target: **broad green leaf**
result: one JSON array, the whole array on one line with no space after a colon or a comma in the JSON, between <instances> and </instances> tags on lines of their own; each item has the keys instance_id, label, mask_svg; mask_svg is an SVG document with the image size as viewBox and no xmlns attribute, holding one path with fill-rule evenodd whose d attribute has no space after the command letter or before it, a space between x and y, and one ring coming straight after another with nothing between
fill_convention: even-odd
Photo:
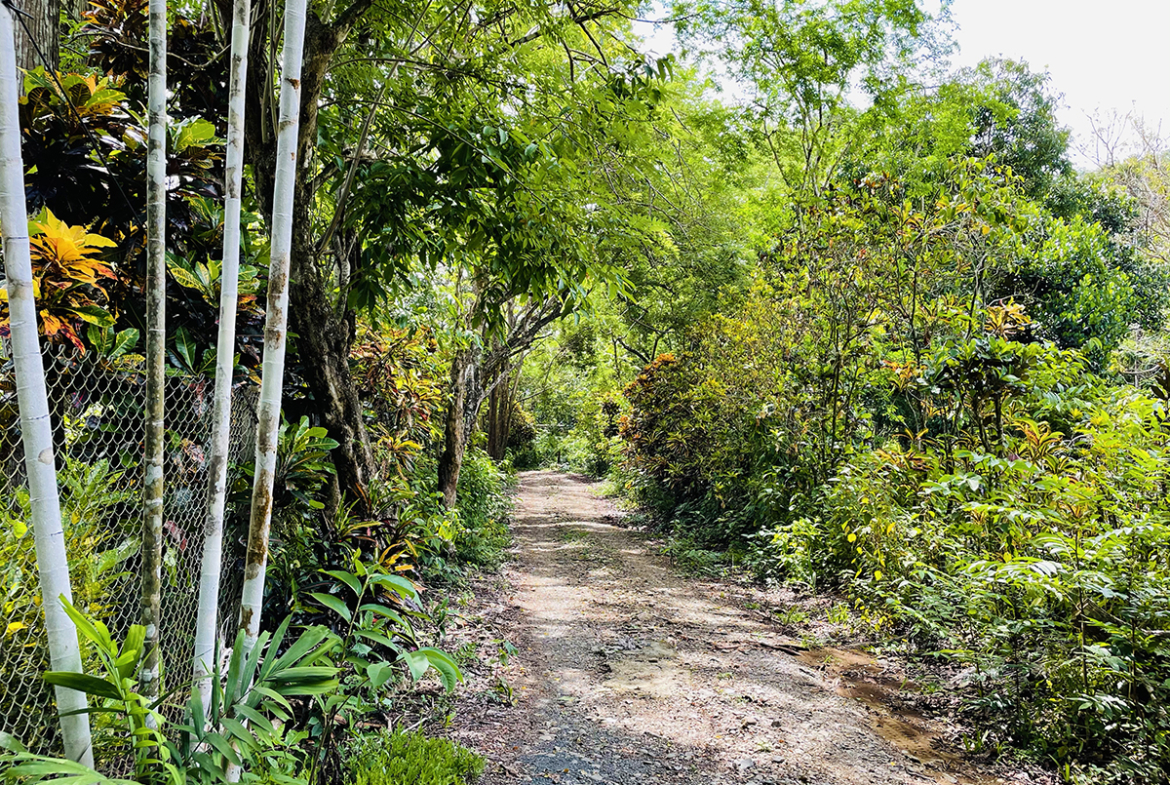
<instances>
[{"instance_id":1,"label":"broad green leaf","mask_svg":"<svg viewBox=\"0 0 1170 785\"><path fill-rule=\"evenodd\" d=\"M172 153L178 154L193 146L207 146L223 142L215 137L215 128L212 123L201 118L184 122L173 132Z\"/></svg>"},{"instance_id":2,"label":"broad green leaf","mask_svg":"<svg viewBox=\"0 0 1170 785\"><path fill-rule=\"evenodd\" d=\"M445 689L449 692L453 691L458 683L463 680L463 676L456 662L446 653L438 649L429 647L419 650L424 653L431 665L439 672L441 681Z\"/></svg>"},{"instance_id":3,"label":"broad green leaf","mask_svg":"<svg viewBox=\"0 0 1170 785\"><path fill-rule=\"evenodd\" d=\"M384 685L393 675L393 668L391 664L383 662L379 662L370 664L367 669L367 675L372 686L377 689Z\"/></svg>"},{"instance_id":4,"label":"broad green leaf","mask_svg":"<svg viewBox=\"0 0 1170 785\"><path fill-rule=\"evenodd\" d=\"M430 662L425 653L420 651L404 651L403 658L407 664L413 680L418 681L425 675L430 666Z\"/></svg>"},{"instance_id":5,"label":"broad green leaf","mask_svg":"<svg viewBox=\"0 0 1170 785\"><path fill-rule=\"evenodd\" d=\"M332 595L316 592L312 592L308 594L318 602L336 613L347 621L352 621L352 613L345 603L337 597Z\"/></svg>"},{"instance_id":6,"label":"broad green leaf","mask_svg":"<svg viewBox=\"0 0 1170 785\"><path fill-rule=\"evenodd\" d=\"M323 570L322 572L333 577L347 585L353 591L355 595L361 596L361 588L360 583L356 577L351 573L339 570Z\"/></svg>"},{"instance_id":7,"label":"broad green leaf","mask_svg":"<svg viewBox=\"0 0 1170 785\"><path fill-rule=\"evenodd\" d=\"M402 597L411 599L417 601L419 598L417 588L414 583L407 579L397 575L383 574L370 576L370 582L374 583L397 593Z\"/></svg>"}]
</instances>

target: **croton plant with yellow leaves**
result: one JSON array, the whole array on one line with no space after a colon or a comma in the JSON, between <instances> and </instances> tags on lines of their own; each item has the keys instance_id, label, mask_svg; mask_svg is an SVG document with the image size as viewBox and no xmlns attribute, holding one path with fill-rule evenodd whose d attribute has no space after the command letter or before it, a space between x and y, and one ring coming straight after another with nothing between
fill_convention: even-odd
<instances>
[{"instance_id":1,"label":"croton plant with yellow leaves","mask_svg":"<svg viewBox=\"0 0 1170 785\"><path fill-rule=\"evenodd\" d=\"M87 323L102 328L113 327L115 319L105 286L116 280L116 274L101 258L102 249L115 247L115 243L106 237L89 232L86 226L70 226L46 208L29 222L34 294L37 302L40 332L49 343L69 343L81 351L85 351L80 332ZM8 293L5 286L0 288L0 336L7 337L9 332Z\"/></svg>"}]
</instances>

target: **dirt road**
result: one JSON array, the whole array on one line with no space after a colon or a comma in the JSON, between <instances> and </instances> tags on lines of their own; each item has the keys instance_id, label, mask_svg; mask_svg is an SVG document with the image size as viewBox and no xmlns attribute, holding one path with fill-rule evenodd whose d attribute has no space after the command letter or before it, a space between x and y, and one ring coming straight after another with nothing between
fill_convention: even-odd
<instances>
[{"instance_id":1,"label":"dirt road","mask_svg":"<svg viewBox=\"0 0 1170 785\"><path fill-rule=\"evenodd\" d=\"M656 783L717 785L724 783L847 785L920 785L924 783L1039 782L1020 773L981 770L952 753L931 748L937 728L930 720L885 709L880 699L865 700L883 681L842 683L841 674L849 652L811 652L784 635L731 586L682 575L637 532L620 527L620 512L585 479L546 471L522 474L514 523L516 554L504 575L494 623L520 648L506 676L516 704L460 713L454 735L492 760L482 782L492 785L526 782L571 785ZM853 666L877 674L883 667L859 653Z\"/></svg>"}]
</instances>

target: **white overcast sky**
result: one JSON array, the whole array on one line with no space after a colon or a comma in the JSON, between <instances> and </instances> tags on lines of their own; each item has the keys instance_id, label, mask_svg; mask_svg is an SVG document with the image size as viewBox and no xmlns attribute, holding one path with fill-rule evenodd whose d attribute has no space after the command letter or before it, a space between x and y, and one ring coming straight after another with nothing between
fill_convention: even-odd
<instances>
[{"instance_id":1,"label":"white overcast sky","mask_svg":"<svg viewBox=\"0 0 1170 785\"><path fill-rule=\"evenodd\" d=\"M950 13L957 26L953 35L960 48L951 59L955 67L971 66L992 55L1027 61L1034 70L1047 70L1051 75L1051 90L1064 96L1058 117L1073 131L1073 157L1081 167L1091 163L1076 152L1092 140L1091 125L1086 117L1095 112L1137 112L1152 126L1160 125L1163 138L1170 137L1170 0L953 0ZM664 53L673 49L670 30L640 24L649 50ZM936 13L939 0L923 0ZM664 8L649 16L665 17Z\"/></svg>"},{"instance_id":2,"label":"white overcast sky","mask_svg":"<svg viewBox=\"0 0 1170 785\"><path fill-rule=\"evenodd\" d=\"M961 50L952 58L956 66L972 65L990 55L1026 60L1035 70L1048 70L1053 90L1064 95L1060 117L1074 132L1074 144L1089 142L1090 126L1085 116L1097 110L1126 112L1135 111L1155 126L1160 122L1163 136L1170 135L1170 0L953 0L952 15L959 28L954 33Z\"/></svg>"}]
</instances>

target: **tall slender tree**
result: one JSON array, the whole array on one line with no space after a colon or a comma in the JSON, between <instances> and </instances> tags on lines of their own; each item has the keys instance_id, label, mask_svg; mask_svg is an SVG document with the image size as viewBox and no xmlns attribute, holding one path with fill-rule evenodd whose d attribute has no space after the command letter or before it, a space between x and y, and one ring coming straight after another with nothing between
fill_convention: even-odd
<instances>
[{"instance_id":1,"label":"tall slender tree","mask_svg":"<svg viewBox=\"0 0 1170 785\"><path fill-rule=\"evenodd\" d=\"M166 0L149 0L149 30L150 70L148 84L147 217L147 278L145 288L147 311L146 374L146 410L144 508L141 579L141 619L146 631L143 659L139 676L140 692L148 698L157 697L159 687L159 631L161 600L164 473L165 321L166 248L165 243L166 213Z\"/></svg>"},{"instance_id":2,"label":"tall slender tree","mask_svg":"<svg viewBox=\"0 0 1170 785\"><path fill-rule=\"evenodd\" d=\"M241 609L241 628L245 631L244 645L249 652L259 636L267 560L277 453L277 438L280 422L288 320L289 274L293 235L294 198L297 176L302 58L307 6L306 0L289 0L285 5L284 40L276 162L272 207L269 279L253 492Z\"/></svg>"},{"instance_id":3,"label":"tall slender tree","mask_svg":"<svg viewBox=\"0 0 1170 785\"><path fill-rule=\"evenodd\" d=\"M18 101L19 81L15 55L13 18L7 9L0 11L0 229L3 233L5 280L9 305L10 332L17 386L18 403L41 592L52 668L57 671L81 672L82 666L76 629L58 598L72 599L69 570L60 510L52 432L38 332L28 234ZM66 757L92 767L93 762L86 694L58 685L56 693Z\"/></svg>"},{"instance_id":4,"label":"tall slender tree","mask_svg":"<svg viewBox=\"0 0 1170 785\"><path fill-rule=\"evenodd\" d=\"M251 6L250 0L234 0L225 179L226 188L222 269L214 399L213 438L209 463L210 498L205 527L194 657L194 676L205 705L210 697L211 682L206 676L215 673L215 652L230 434L232 381L234 368L235 324L237 310L244 137L245 88L246 84Z\"/></svg>"}]
</instances>

